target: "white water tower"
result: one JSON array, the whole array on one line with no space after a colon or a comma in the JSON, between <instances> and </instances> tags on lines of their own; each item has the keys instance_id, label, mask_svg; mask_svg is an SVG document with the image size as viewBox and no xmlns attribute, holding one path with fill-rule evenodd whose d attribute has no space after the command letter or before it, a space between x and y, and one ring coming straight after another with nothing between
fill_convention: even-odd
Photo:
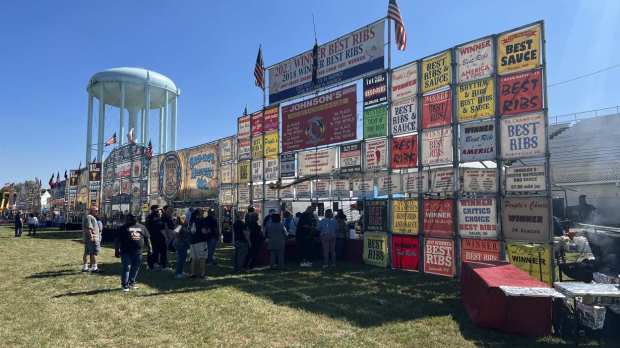
<instances>
[{"instance_id":1,"label":"white water tower","mask_svg":"<svg viewBox=\"0 0 620 348\"><path fill-rule=\"evenodd\" d=\"M86 145L86 163L92 163L92 150L96 150L96 158L98 162L103 162L103 156L105 137L109 137L116 131L118 146L126 144L128 132L133 128L136 143L146 145L151 140L153 145L157 144L158 153L163 153L176 149L177 117L177 101L180 91L171 79L159 73L141 68L122 67L110 69L94 74L89 81L87 88L88 96L88 111ZM117 108L119 120L117 130L109 130L106 134L105 119L116 112L106 112L111 108ZM155 117L159 116L159 136L157 140L149 137L150 120L154 109L156 113ZM93 111L95 99L97 98L98 110L97 142L93 144Z\"/></svg>"}]
</instances>

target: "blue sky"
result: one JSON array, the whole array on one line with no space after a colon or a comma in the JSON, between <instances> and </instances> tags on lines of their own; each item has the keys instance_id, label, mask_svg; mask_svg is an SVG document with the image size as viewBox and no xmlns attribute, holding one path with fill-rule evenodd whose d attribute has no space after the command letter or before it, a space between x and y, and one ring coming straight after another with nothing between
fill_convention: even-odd
<instances>
[{"instance_id":1,"label":"blue sky","mask_svg":"<svg viewBox=\"0 0 620 348\"><path fill-rule=\"evenodd\" d=\"M5 1L0 4L0 82L3 87L0 96L0 184L37 177L47 182L51 173L76 167L84 159L87 98L85 87L90 77L98 71L117 66L138 66L157 71L171 78L182 91L179 103L178 146L191 146L233 134L236 130L236 118L247 104L251 112L262 105L262 93L254 85L252 73L258 45L263 44L265 65L272 64L311 48L313 43L312 12L315 16L319 42L325 42L384 16L388 0L244 1L125 1L109 0L104 2L80 1ZM619 63L620 35L620 1L536 1L524 0L507 3L502 1L443 1L399 0L409 39L407 51L393 54L393 65L399 65L464 42L541 19L545 20L547 43L548 83L562 81ZM615 82L620 80L620 68L549 89L550 115L554 115L620 105L620 90ZM107 124L110 135L117 127L117 122L109 120Z\"/></svg>"}]
</instances>

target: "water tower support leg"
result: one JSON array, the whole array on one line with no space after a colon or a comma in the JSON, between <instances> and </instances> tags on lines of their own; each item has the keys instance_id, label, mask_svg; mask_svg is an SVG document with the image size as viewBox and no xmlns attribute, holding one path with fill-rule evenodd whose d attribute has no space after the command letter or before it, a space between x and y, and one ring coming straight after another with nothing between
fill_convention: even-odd
<instances>
[{"instance_id":1,"label":"water tower support leg","mask_svg":"<svg viewBox=\"0 0 620 348\"><path fill-rule=\"evenodd\" d=\"M160 108L159 111L160 111L159 128L159 153L165 153L164 135L165 131L165 125L164 108Z\"/></svg>"},{"instance_id":2,"label":"water tower support leg","mask_svg":"<svg viewBox=\"0 0 620 348\"><path fill-rule=\"evenodd\" d=\"M98 149L97 158L98 161L102 161L104 142L105 115L105 104L103 83L99 83L99 106L98 129L98 142L97 151Z\"/></svg>"},{"instance_id":3,"label":"water tower support leg","mask_svg":"<svg viewBox=\"0 0 620 348\"><path fill-rule=\"evenodd\" d=\"M92 150L93 116L93 95L89 93L88 98L88 108L87 112L88 112L87 124L86 147L86 159L85 163L88 164L91 162L92 154Z\"/></svg>"},{"instance_id":4,"label":"water tower support leg","mask_svg":"<svg viewBox=\"0 0 620 348\"><path fill-rule=\"evenodd\" d=\"M118 140L120 145L123 145L125 142L125 93L126 86L125 83L121 83L120 85L121 93L120 110L119 133L117 136L119 140Z\"/></svg>"},{"instance_id":5,"label":"water tower support leg","mask_svg":"<svg viewBox=\"0 0 620 348\"><path fill-rule=\"evenodd\" d=\"M177 105L178 97L175 95L173 102L171 121L171 149L176 151L177 147L177 143L176 139L177 133Z\"/></svg>"}]
</instances>

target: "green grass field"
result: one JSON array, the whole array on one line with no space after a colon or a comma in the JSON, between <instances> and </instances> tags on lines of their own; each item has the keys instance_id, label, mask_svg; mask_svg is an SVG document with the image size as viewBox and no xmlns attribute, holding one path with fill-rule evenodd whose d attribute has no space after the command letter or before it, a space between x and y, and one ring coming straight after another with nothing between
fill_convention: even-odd
<instances>
[{"instance_id":1,"label":"green grass field","mask_svg":"<svg viewBox=\"0 0 620 348\"><path fill-rule=\"evenodd\" d=\"M127 294L120 291L118 275L121 266L109 247L104 249L101 259L103 274L84 274L80 272L82 248L79 232L43 231L35 238L24 235L14 239L12 229L0 226L0 335L2 347L23 346L29 347L50 346L208 346L323 346L451 347L513 347L568 346L573 345L555 338L532 339L507 335L474 327L469 320L460 302L458 281L421 274L387 270L357 265L340 265L337 270L303 269L292 265L285 271L257 271L245 274L231 274L231 248L224 246L218 252L220 266L208 268L209 280L174 280L171 273L142 271L139 278L141 288Z\"/></svg>"}]
</instances>

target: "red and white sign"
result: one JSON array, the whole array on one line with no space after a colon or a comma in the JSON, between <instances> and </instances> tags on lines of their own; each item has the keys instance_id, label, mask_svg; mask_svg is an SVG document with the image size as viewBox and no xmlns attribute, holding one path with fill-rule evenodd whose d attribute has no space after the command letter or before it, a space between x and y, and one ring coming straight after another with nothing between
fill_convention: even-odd
<instances>
[{"instance_id":1,"label":"red and white sign","mask_svg":"<svg viewBox=\"0 0 620 348\"><path fill-rule=\"evenodd\" d=\"M350 184L349 180L339 179L335 179L331 181L331 192L333 197L340 198L349 198L350 196Z\"/></svg>"},{"instance_id":2,"label":"red and white sign","mask_svg":"<svg viewBox=\"0 0 620 348\"><path fill-rule=\"evenodd\" d=\"M357 103L356 86L354 85L310 99L283 107L282 112L282 121L283 125L282 142L284 152L293 151L316 146L324 145L356 139L357 133L357 118L356 113Z\"/></svg>"},{"instance_id":3,"label":"red and white sign","mask_svg":"<svg viewBox=\"0 0 620 348\"><path fill-rule=\"evenodd\" d=\"M414 62L400 68L394 70L391 75L392 83L392 95L391 93L392 100L395 100L410 97L415 97L417 92L417 62Z\"/></svg>"},{"instance_id":4,"label":"red and white sign","mask_svg":"<svg viewBox=\"0 0 620 348\"><path fill-rule=\"evenodd\" d=\"M265 109L264 113L263 124L263 130L265 133L273 131L278 130L279 126L279 106L275 106Z\"/></svg>"},{"instance_id":5,"label":"red and white sign","mask_svg":"<svg viewBox=\"0 0 620 348\"><path fill-rule=\"evenodd\" d=\"M417 236L396 235L392 235L392 245L391 252L392 268L419 271L419 262L420 255L419 240Z\"/></svg>"},{"instance_id":6,"label":"red and white sign","mask_svg":"<svg viewBox=\"0 0 620 348\"><path fill-rule=\"evenodd\" d=\"M263 111L259 111L254 113L251 115L251 133L253 137L255 137L260 136L263 132Z\"/></svg>"},{"instance_id":7,"label":"red and white sign","mask_svg":"<svg viewBox=\"0 0 620 348\"><path fill-rule=\"evenodd\" d=\"M406 136L392 138L391 165L391 169L400 169L413 168L417 167L418 154L417 139L417 134Z\"/></svg>"},{"instance_id":8,"label":"red and white sign","mask_svg":"<svg viewBox=\"0 0 620 348\"><path fill-rule=\"evenodd\" d=\"M543 106L542 82L542 70L535 70L526 72L503 76L499 80L499 89L500 115L511 115L528 112L532 112L542 110Z\"/></svg>"},{"instance_id":9,"label":"red and white sign","mask_svg":"<svg viewBox=\"0 0 620 348\"><path fill-rule=\"evenodd\" d=\"M402 189L401 174L396 174L386 175L388 174L377 177L377 184L379 192L378 195L381 196L392 194L402 193Z\"/></svg>"},{"instance_id":10,"label":"red and white sign","mask_svg":"<svg viewBox=\"0 0 620 348\"><path fill-rule=\"evenodd\" d=\"M453 157L452 144L452 128L448 127L441 128L426 130L422 133L423 148L422 159L422 165L430 165L448 163L452 162Z\"/></svg>"},{"instance_id":11,"label":"red and white sign","mask_svg":"<svg viewBox=\"0 0 620 348\"><path fill-rule=\"evenodd\" d=\"M429 187L428 182L428 171L423 171L421 172L415 172L407 173L403 174L403 188L406 193L414 194L420 192L427 192Z\"/></svg>"},{"instance_id":12,"label":"red and white sign","mask_svg":"<svg viewBox=\"0 0 620 348\"><path fill-rule=\"evenodd\" d=\"M457 82L460 83L486 78L491 76L494 70L493 62L494 62L493 38L484 38L458 47L456 48L457 70Z\"/></svg>"},{"instance_id":13,"label":"red and white sign","mask_svg":"<svg viewBox=\"0 0 620 348\"><path fill-rule=\"evenodd\" d=\"M327 174L331 173L336 167L336 153L335 148L326 148L318 150L313 150L302 152L298 154L298 171L300 176L309 176Z\"/></svg>"},{"instance_id":14,"label":"red and white sign","mask_svg":"<svg viewBox=\"0 0 620 348\"><path fill-rule=\"evenodd\" d=\"M454 217L453 213L454 205L454 200L448 199L444 200L432 199L424 199L424 218L423 222L424 228L424 234L426 237L449 238L453 236L454 227L453 222Z\"/></svg>"},{"instance_id":15,"label":"red and white sign","mask_svg":"<svg viewBox=\"0 0 620 348\"><path fill-rule=\"evenodd\" d=\"M500 260L500 243L498 240L484 239L461 239L461 262L479 262L496 261Z\"/></svg>"},{"instance_id":16,"label":"red and white sign","mask_svg":"<svg viewBox=\"0 0 620 348\"><path fill-rule=\"evenodd\" d=\"M309 181L305 181L307 182L302 182L295 185L296 197L298 199L307 199L311 198L311 185Z\"/></svg>"},{"instance_id":17,"label":"red and white sign","mask_svg":"<svg viewBox=\"0 0 620 348\"><path fill-rule=\"evenodd\" d=\"M462 192L475 192L479 193L484 192L497 192L497 173L496 169L490 168L464 168L463 171L463 179Z\"/></svg>"},{"instance_id":18,"label":"red and white sign","mask_svg":"<svg viewBox=\"0 0 620 348\"><path fill-rule=\"evenodd\" d=\"M454 172L453 168L438 168L430 171L430 184L429 191L435 193L450 193L454 191Z\"/></svg>"},{"instance_id":19,"label":"red and white sign","mask_svg":"<svg viewBox=\"0 0 620 348\"><path fill-rule=\"evenodd\" d=\"M422 127L423 129L448 125L451 123L452 117L452 110L451 91L449 90L439 92L423 96L422 99Z\"/></svg>"},{"instance_id":20,"label":"red and white sign","mask_svg":"<svg viewBox=\"0 0 620 348\"><path fill-rule=\"evenodd\" d=\"M459 233L462 238L489 238L493 239L497 238L497 226L496 203L495 198L483 198L479 199L462 199L458 201L459 217Z\"/></svg>"},{"instance_id":21,"label":"red and white sign","mask_svg":"<svg viewBox=\"0 0 620 348\"><path fill-rule=\"evenodd\" d=\"M330 195L329 190L330 186L328 180L318 180L313 183L313 190L312 194L313 198L319 198L323 199L325 198L329 198Z\"/></svg>"},{"instance_id":22,"label":"red and white sign","mask_svg":"<svg viewBox=\"0 0 620 348\"><path fill-rule=\"evenodd\" d=\"M250 117L249 115L245 115L238 118L238 131L237 136L239 139L244 138L249 138L251 128Z\"/></svg>"},{"instance_id":23,"label":"red and white sign","mask_svg":"<svg viewBox=\"0 0 620 348\"><path fill-rule=\"evenodd\" d=\"M387 168L387 149L388 139L374 139L372 140L366 141L365 145L366 153L366 159L365 168L368 170L375 170Z\"/></svg>"},{"instance_id":24,"label":"red and white sign","mask_svg":"<svg viewBox=\"0 0 620 348\"><path fill-rule=\"evenodd\" d=\"M429 238L425 239L424 254L424 272L439 275L452 277L455 272L455 259L454 240L448 239L442 239Z\"/></svg>"}]
</instances>

